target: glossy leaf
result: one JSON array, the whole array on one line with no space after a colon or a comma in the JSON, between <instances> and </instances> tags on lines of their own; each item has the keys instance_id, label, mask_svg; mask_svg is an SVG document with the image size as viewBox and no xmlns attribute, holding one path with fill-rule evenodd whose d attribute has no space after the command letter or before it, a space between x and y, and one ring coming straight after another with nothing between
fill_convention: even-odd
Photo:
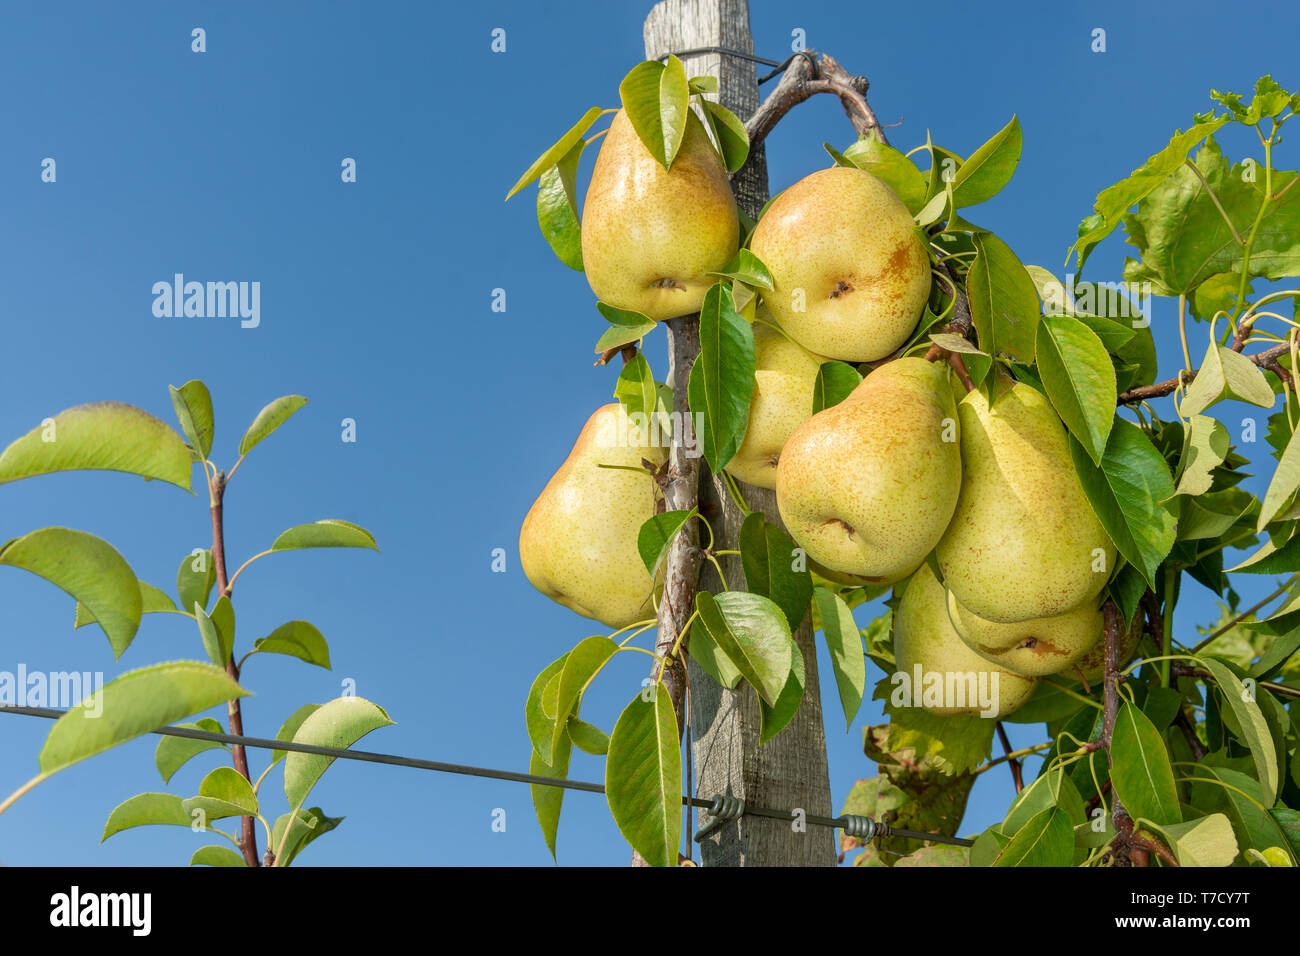
<instances>
[{"instance_id":1,"label":"glossy leaf","mask_svg":"<svg viewBox=\"0 0 1300 956\"><path fill-rule=\"evenodd\" d=\"M250 425L241 439L238 453L243 456L281 426L298 410L308 403L308 399L298 395L287 395L276 399L264 407L258 414Z\"/></svg>"},{"instance_id":2,"label":"glossy leaf","mask_svg":"<svg viewBox=\"0 0 1300 956\"><path fill-rule=\"evenodd\" d=\"M214 665L224 668L229 660L231 653L231 645L225 643L222 635L207 613L196 603L194 607L195 617L203 645L209 659Z\"/></svg>"},{"instance_id":3,"label":"glossy leaf","mask_svg":"<svg viewBox=\"0 0 1300 956\"><path fill-rule=\"evenodd\" d=\"M1070 436L1071 453L1076 473L1097 517L1123 557L1142 572L1144 578L1153 588L1157 568L1173 547L1176 535L1176 519L1162 503L1174 495L1173 482L1164 459L1139 427L1123 419L1115 418L1099 468L1093 462L1087 452L1074 437Z\"/></svg>"},{"instance_id":4,"label":"glossy leaf","mask_svg":"<svg viewBox=\"0 0 1300 956\"><path fill-rule=\"evenodd\" d=\"M160 589L143 581L138 581L141 597L141 614L154 613L177 612L177 608L170 596ZM78 629L87 625L97 623L95 616L85 605L78 601L76 605L74 629Z\"/></svg>"},{"instance_id":5,"label":"glossy leaf","mask_svg":"<svg viewBox=\"0 0 1300 956\"><path fill-rule=\"evenodd\" d=\"M603 756L608 753L610 737L597 727L577 717L570 717L568 724L568 734L573 744L583 751L592 755Z\"/></svg>"},{"instance_id":6,"label":"glossy leaf","mask_svg":"<svg viewBox=\"0 0 1300 956\"><path fill-rule=\"evenodd\" d=\"M117 833L136 827L150 825L170 825L191 827L192 819L182 806L182 798L171 793L139 793L120 804L110 813L101 838L101 843Z\"/></svg>"},{"instance_id":7,"label":"glossy leaf","mask_svg":"<svg viewBox=\"0 0 1300 956\"><path fill-rule=\"evenodd\" d=\"M793 718L803 699L806 679L804 659L796 643L792 639L791 644L792 667L786 683L774 705L770 706L760 699L760 743L765 743L775 737Z\"/></svg>"},{"instance_id":8,"label":"glossy leaf","mask_svg":"<svg viewBox=\"0 0 1300 956\"><path fill-rule=\"evenodd\" d=\"M637 341L654 331L657 323L642 313L614 308L605 303L597 302L597 309L610 324L610 328L605 331L596 344L595 352L599 354L613 348Z\"/></svg>"},{"instance_id":9,"label":"glossy leaf","mask_svg":"<svg viewBox=\"0 0 1300 956\"><path fill-rule=\"evenodd\" d=\"M215 564L212 558L210 550L204 549L197 554L187 555L181 562L177 576L177 591L180 601L179 607L191 614L195 604L205 608L216 580Z\"/></svg>"},{"instance_id":10,"label":"glossy leaf","mask_svg":"<svg viewBox=\"0 0 1300 956\"><path fill-rule=\"evenodd\" d=\"M48 775L156 729L248 693L231 679L224 670L198 661L178 661L158 664L125 673L109 682L81 706L74 707L57 720L47 737L39 758L41 770Z\"/></svg>"},{"instance_id":11,"label":"glossy leaf","mask_svg":"<svg viewBox=\"0 0 1300 956\"><path fill-rule=\"evenodd\" d=\"M560 161L540 176L537 200L537 217L542 234L562 263L576 271L584 271L581 243L581 233L576 194L576 174L585 143L581 138Z\"/></svg>"},{"instance_id":12,"label":"glossy leaf","mask_svg":"<svg viewBox=\"0 0 1300 956\"><path fill-rule=\"evenodd\" d=\"M295 526L280 534L272 544L271 550L276 551L311 548L338 547L368 548L378 551L374 538L366 529L352 523L338 519L325 519L313 523Z\"/></svg>"},{"instance_id":13,"label":"glossy leaf","mask_svg":"<svg viewBox=\"0 0 1300 956\"><path fill-rule=\"evenodd\" d=\"M862 376L854 366L840 361L831 361L820 365L814 385L813 396L813 414L840 403L852 393L862 381Z\"/></svg>"},{"instance_id":14,"label":"glossy leaf","mask_svg":"<svg viewBox=\"0 0 1300 956\"><path fill-rule=\"evenodd\" d=\"M197 380L191 380L180 387L168 386L175 411L184 436L192 451L193 460L197 463L207 459L212 447L214 418L210 394L205 384Z\"/></svg>"},{"instance_id":15,"label":"glossy leaf","mask_svg":"<svg viewBox=\"0 0 1300 956\"><path fill-rule=\"evenodd\" d=\"M755 511L746 516L739 535L739 545L747 589L751 592L770 598L782 610L791 632L797 629L808 612L813 593L812 577L806 569L795 570L797 548L794 541L777 525L767 520L761 512Z\"/></svg>"},{"instance_id":16,"label":"glossy leaf","mask_svg":"<svg viewBox=\"0 0 1300 956\"><path fill-rule=\"evenodd\" d=\"M181 737L161 736L155 751L155 764L164 782L169 782L173 775L187 762L199 753L215 749L228 750L227 745L213 741ZM223 733L226 731L219 722L211 718L203 718L193 723L183 723L175 726L215 733Z\"/></svg>"},{"instance_id":17,"label":"glossy leaf","mask_svg":"<svg viewBox=\"0 0 1300 956\"><path fill-rule=\"evenodd\" d=\"M1194 415L1190 420L1185 433L1179 467L1180 471L1176 491L1178 495L1200 496L1211 490L1214 470L1222 464L1230 450L1230 439L1227 429L1221 422L1204 415Z\"/></svg>"},{"instance_id":18,"label":"glossy leaf","mask_svg":"<svg viewBox=\"0 0 1300 956\"><path fill-rule=\"evenodd\" d=\"M1039 812L1029 819L1003 848L991 865L995 867L1058 867L1072 865L1074 850L1073 828L1065 811L1054 806Z\"/></svg>"},{"instance_id":19,"label":"glossy leaf","mask_svg":"<svg viewBox=\"0 0 1300 956\"><path fill-rule=\"evenodd\" d=\"M187 814L193 817L197 811L201 811L205 819L209 821L238 816L255 816L258 811L258 802L250 783L244 776L231 767L220 767L209 773L201 782L198 796L184 800L182 804Z\"/></svg>"},{"instance_id":20,"label":"glossy leaf","mask_svg":"<svg viewBox=\"0 0 1300 956\"><path fill-rule=\"evenodd\" d=\"M1244 742L1249 747L1256 769L1256 775L1262 789L1262 802L1267 808L1275 802L1279 787L1279 769L1276 749L1273 738L1258 702L1249 695L1241 681L1225 663L1213 657L1204 657L1201 662L1212 675L1220 693L1220 698L1231 712L1240 728Z\"/></svg>"},{"instance_id":21,"label":"glossy leaf","mask_svg":"<svg viewBox=\"0 0 1300 956\"><path fill-rule=\"evenodd\" d=\"M1167 825L1159 827L1169 841L1180 867L1225 867L1230 865L1237 855L1238 849L1237 841L1228 817L1221 813L1216 813L1186 823Z\"/></svg>"},{"instance_id":22,"label":"glossy leaf","mask_svg":"<svg viewBox=\"0 0 1300 956\"><path fill-rule=\"evenodd\" d=\"M350 748L357 740L374 730L394 723L378 705L359 697L339 697L326 703L306 717L294 735L294 742L340 749ZM284 782L285 794L292 809L301 807L315 784L336 758L290 751L285 758Z\"/></svg>"},{"instance_id":23,"label":"glossy leaf","mask_svg":"<svg viewBox=\"0 0 1300 956\"><path fill-rule=\"evenodd\" d=\"M815 598L822 626L822 630L830 655L842 706L846 719L846 729L850 729L861 705L866 684L866 670L862 639L851 610L839 595L825 588L818 587L815 592Z\"/></svg>"},{"instance_id":24,"label":"glossy leaf","mask_svg":"<svg viewBox=\"0 0 1300 956\"><path fill-rule=\"evenodd\" d=\"M307 717L320 708L320 704L307 704L298 708L282 725L276 735L276 740L292 742L298 730ZM276 749L272 751L272 765L285 758L288 751Z\"/></svg>"},{"instance_id":25,"label":"glossy leaf","mask_svg":"<svg viewBox=\"0 0 1300 956\"><path fill-rule=\"evenodd\" d=\"M670 511L655 515L645 521L639 530L637 544L640 556L649 573L653 576L669 550L673 541L685 523L698 513L695 508L689 511L681 510Z\"/></svg>"},{"instance_id":26,"label":"glossy leaf","mask_svg":"<svg viewBox=\"0 0 1300 956\"><path fill-rule=\"evenodd\" d=\"M523 188L538 178L547 170L555 166L583 137L586 132L605 111L599 107L592 107L560 139L537 159L530 166L505 196L507 200Z\"/></svg>"},{"instance_id":27,"label":"glossy leaf","mask_svg":"<svg viewBox=\"0 0 1300 956\"><path fill-rule=\"evenodd\" d=\"M619 646L610 638L602 634L584 639L567 655L559 679L554 715L555 724L549 753L554 753L560 738L567 733L568 718L578 713L582 696L593 679L618 652Z\"/></svg>"},{"instance_id":28,"label":"glossy leaf","mask_svg":"<svg viewBox=\"0 0 1300 956\"><path fill-rule=\"evenodd\" d=\"M242 856L231 847L216 845L211 845L200 848L193 853L190 862L191 866L203 865L217 867L242 867L246 865Z\"/></svg>"},{"instance_id":29,"label":"glossy leaf","mask_svg":"<svg viewBox=\"0 0 1300 956\"><path fill-rule=\"evenodd\" d=\"M734 174L743 167L748 157L749 149L749 137L744 123L730 110L717 101L705 100L703 105L719 145L721 157L728 172Z\"/></svg>"},{"instance_id":30,"label":"glossy leaf","mask_svg":"<svg viewBox=\"0 0 1300 956\"><path fill-rule=\"evenodd\" d=\"M752 593L731 591L716 595L701 590L696 596L696 606L701 623L717 646L765 701L774 704L786 683L791 669L790 630L786 619L779 606L767 598Z\"/></svg>"},{"instance_id":31,"label":"glossy leaf","mask_svg":"<svg viewBox=\"0 0 1300 956\"><path fill-rule=\"evenodd\" d=\"M1094 462L1100 464L1115 415L1117 391L1114 370L1105 347L1097 336L1082 322L1069 317L1046 316L1040 322L1037 334L1037 366L1044 387L1053 406L1070 431Z\"/></svg>"},{"instance_id":32,"label":"glossy leaf","mask_svg":"<svg viewBox=\"0 0 1300 956\"><path fill-rule=\"evenodd\" d=\"M774 287L771 272L761 260L748 249L740 249L730 262L720 271L707 273L709 276L737 281L754 288L762 289L770 292Z\"/></svg>"},{"instance_id":33,"label":"glossy leaf","mask_svg":"<svg viewBox=\"0 0 1300 956\"><path fill-rule=\"evenodd\" d=\"M277 628L268 636L257 640L254 646L256 651L281 654L295 657L307 663L330 669L330 662L328 646L325 638L315 626L305 621L290 621Z\"/></svg>"},{"instance_id":34,"label":"glossy leaf","mask_svg":"<svg viewBox=\"0 0 1300 956\"><path fill-rule=\"evenodd\" d=\"M1144 819L1158 825L1177 823L1183 819L1167 750L1160 733L1147 716L1131 702L1125 701L1120 708L1112 734L1111 755L1111 782L1116 792L1133 820Z\"/></svg>"},{"instance_id":35,"label":"glossy leaf","mask_svg":"<svg viewBox=\"0 0 1300 956\"><path fill-rule=\"evenodd\" d=\"M706 293L700 315L701 351L690 372L688 391L690 411L703 417L699 443L705 457L714 474L719 473L740 447L747 427L755 377L756 353L752 326L735 310L732 292L725 284L717 283Z\"/></svg>"},{"instance_id":36,"label":"glossy leaf","mask_svg":"<svg viewBox=\"0 0 1300 956\"><path fill-rule=\"evenodd\" d=\"M972 154L957 171L953 183L953 193L955 204L958 208L979 204L991 198L1003 189L1010 180L1018 164L1022 149L1022 133L1017 117L1013 116L1008 124Z\"/></svg>"},{"instance_id":37,"label":"glossy leaf","mask_svg":"<svg viewBox=\"0 0 1300 956\"><path fill-rule=\"evenodd\" d=\"M318 837L335 829L344 821L343 817L327 817L319 807L314 807L308 810L299 810L291 815L287 813L279 817L273 827L271 847L283 847L282 855L278 856L275 863L277 867L289 866L300 852ZM285 836L286 827L290 830L286 840Z\"/></svg>"},{"instance_id":38,"label":"glossy leaf","mask_svg":"<svg viewBox=\"0 0 1300 956\"><path fill-rule=\"evenodd\" d=\"M619 87L620 97L625 114L647 150L665 169L670 168L685 136L689 113L689 86L683 66L675 56L669 56L666 64L651 59L638 64L625 77Z\"/></svg>"},{"instance_id":39,"label":"glossy leaf","mask_svg":"<svg viewBox=\"0 0 1300 956\"><path fill-rule=\"evenodd\" d=\"M859 168L866 170L889 185L904 203L910 213L914 215L924 206L926 200L927 182L926 177L907 156L898 150L881 142L873 133L869 132L867 137L860 139L844 151L844 156Z\"/></svg>"},{"instance_id":40,"label":"glossy leaf","mask_svg":"<svg viewBox=\"0 0 1300 956\"><path fill-rule=\"evenodd\" d=\"M978 255L967 276L967 288L972 318L978 334L980 347L989 354L998 357L1005 355L1027 362L1035 360L1036 330L1040 314L1038 295L1033 280L1009 246L991 234L975 236L974 242Z\"/></svg>"},{"instance_id":41,"label":"glossy leaf","mask_svg":"<svg viewBox=\"0 0 1300 956\"><path fill-rule=\"evenodd\" d=\"M124 558L108 543L84 532L63 528L43 528L0 545L0 564L25 570L54 584L86 607L109 639L115 658L119 658L133 640L141 619L143 602L140 584Z\"/></svg>"},{"instance_id":42,"label":"glossy leaf","mask_svg":"<svg viewBox=\"0 0 1300 956\"><path fill-rule=\"evenodd\" d=\"M1179 409L1184 418L1198 414L1222 399L1237 399L1265 408L1272 408L1276 397L1261 369L1244 356L1222 346L1211 343L1202 364L1185 395Z\"/></svg>"},{"instance_id":43,"label":"glossy leaf","mask_svg":"<svg viewBox=\"0 0 1300 956\"><path fill-rule=\"evenodd\" d=\"M525 721L528 734L536 755L546 761L550 762L554 722L554 718L547 716L542 703L543 691L553 680L557 680L568 657L567 653L551 663L535 678L525 702Z\"/></svg>"},{"instance_id":44,"label":"glossy leaf","mask_svg":"<svg viewBox=\"0 0 1300 956\"><path fill-rule=\"evenodd\" d=\"M649 416L656 411L658 404L658 391L652 370L643 354L637 353L632 359L624 364L617 381L614 396L626 409L628 415L639 414Z\"/></svg>"},{"instance_id":45,"label":"glossy leaf","mask_svg":"<svg viewBox=\"0 0 1300 956\"><path fill-rule=\"evenodd\" d=\"M669 693L662 684L657 684L652 699L647 702L639 692L619 717L611 736L606 766L606 794L613 817L625 839L651 866L672 866L676 864L682 816L681 793L681 762L678 729Z\"/></svg>"},{"instance_id":46,"label":"glossy leaf","mask_svg":"<svg viewBox=\"0 0 1300 956\"><path fill-rule=\"evenodd\" d=\"M42 425L10 444L0 456L0 484L32 476L70 470L110 470L140 475L147 480L158 479L191 492L191 474L193 463L190 451L182 437L163 422L139 408L116 402L99 402L68 409L53 417L51 425Z\"/></svg>"},{"instance_id":47,"label":"glossy leaf","mask_svg":"<svg viewBox=\"0 0 1300 956\"><path fill-rule=\"evenodd\" d=\"M1282 510L1300 488L1300 436L1299 429L1292 436L1280 459L1263 501L1256 527L1261 532Z\"/></svg>"},{"instance_id":48,"label":"glossy leaf","mask_svg":"<svg viewBox=\"0 0 1300 956\"><path fill-rule=\"evenodd\" d=\"M530 788L533 806L549 850L555 860L558 827L565 791L561 788L531 783ZM549 759L543 758L535 747L530 752L529 774L558 779L567 779L572 745L569 737L566 733L560 738L554 753Z\"/></svg>"}]
</instances>

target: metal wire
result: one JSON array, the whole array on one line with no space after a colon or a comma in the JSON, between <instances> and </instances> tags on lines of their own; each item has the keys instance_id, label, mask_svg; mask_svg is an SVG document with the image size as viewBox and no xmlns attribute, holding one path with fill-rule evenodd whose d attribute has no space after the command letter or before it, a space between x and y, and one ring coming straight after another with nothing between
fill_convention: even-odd
<instances>
[{"instance_id":1,"label":"metal wire","mask_svg":"<svg viewBox=\"0 0 1300 956\"><path fill-rule=\"evenodd\" d=\"M153 730L153 734L240 745L254 748L302 753L470 776L487 778L601 794L607 792L602 784L541 776L525 773L363 751L318 746L294 742L212 732L177 726L167 726ZM889 835L969 847L973 841L943 835L890 828L873 820L878 835ZM860 820L865 818L853 815L834 818L808 814L802 819L812 825L849 829L861 827ZM54 719L62 717L67 711L51 708L0 705L0 712ZM740 801L744 814L787 821L794 819L794 811L751 806ZM720 796L710 800L683 795L682 805L710 810L722 801L733 801L738 798Z\"/></svg>"}]
</instances>

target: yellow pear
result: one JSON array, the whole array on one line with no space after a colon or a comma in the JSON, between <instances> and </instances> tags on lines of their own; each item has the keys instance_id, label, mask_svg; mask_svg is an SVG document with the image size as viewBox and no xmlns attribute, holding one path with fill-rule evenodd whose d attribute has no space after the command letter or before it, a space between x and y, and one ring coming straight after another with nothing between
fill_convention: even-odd
<instances>
[{"instance_id":1,"label":"yellow pear","mask_svg":"<svg viewBox=\"0 0 1300 956\"><path fill-rule=\"evenodd\" d=\"M838 166L811 174L788 188L772 202L753 232L749 249L766 264L774 279L774 289L763 296L782 327L809 350L838 359L856 362L880 360L903 345L915 327L930 290L931 272L927 250L905 205L887 185L865 170Z\"/></svg>"},{"instance_id":2,"label":"yellow pear","mask_svg":"<svg viewBox=\"0 0 1300 956\"><path fill-rule=\"evenodd\" d=\"M755 321L754 326L756 353L755 384L751 400L749 422L742 444L725 469L740 480L756 486L771 489L775 488L777 465L781 451L790 435L797 427L812 416L814 386L822 358L812 355L764 321ZM761 306L757 311L757 319L770 321L770 313Z\"/></svg>"},{"instance_id":3,"label":"yellow pear","mask_svg":"<svg viewBox=\"0 0 1300 956\"><path fill-rule=\"evenodd\" d=\"M892 694L897 695L904 686L911 690L911 706L923 706L928 712L943 715L978 715L998 719L1017 709L1033 691L1036 681L988 662L966 646L949 620L944 589L926 563L922 564L908 582L897 611L894 626L894 648L896 667ZM895 696L891 698L897 707L901 698Z\"/></svg>"},{"instance_id":4,"label":"yellow pear","mask_svg":"<svg viewBox=\"0 0 1300 956\"><path fill-rule=\"evenodd\" d=\"M998 398L992 408L982 392L972 391L960 402L962 477L956 512L936 551L949 590L962 606L989 622L1010 623L1064 614L1096 599L1113 569L1116 551L1093 511L1074 471L1064 428L1045 397L1027 384L1017 383Z\"/></svg>"},{"instance_id":5,"label":"yellow pear","mask_svg":"<svg viewBox=\"0 0 1300 956\"><path fill-rule=\"evenodd\" d=\"M739 236L738 213L726 170L694 111L690 111L684 140L668 171L647 151L625 113L619 110L602 142L585 200L580 232L585 273L598 299L617 308L640 312L657 321L697 312L708 288L716 281L705 273L723 269L737 252Z\"/></svg>"},{"instance_id":6,"label":"yellow pear","mask_svg":"<svg viewBox=\"0 0 1300 956\"><path fill-rule=\"evenodd\" d=\"M953 626L964 642L979 655L1015 672L1029 676L1042 676L1064 671L1069 676L1072 666L1084 658L1097 643L1102 631L1103 615L1091 600L1063 614L1006 624L987 621L961 605L952 594L948 592L948 609Z\"/></svg>"},{"instance_id":7,"label":"yellow pear","mask_svg":"<svg viewBox=\"0 0 1300 956\"><path fill-rule=\"evenodd\" d=\"M665 449L650 443L656 437L630 419L621 403L610 403L597 410L586 423L567 459L548 483L524 519L519 542L521 564L528 579L540 592L578 613L615 629L654 616L652 597L655 586L638 552L637 537L642 524L656 513L657 487L649 471L639 474L619 468L601 468L601 464L642 469L642 458L658 465L665 460Z\"/></svg>"},{"instance_id":8,"label":"yellow pear","mask_svg":"<svg viewBox=\"0 0 1300 956\"><path fill-rule=\"evenodd\" d=\"M945 367L917 358L901 358L873 370L844 401L809 418L788 439L777 466L777 506L789 532L811 559L829 570L862 578L862 583L888 583L906 577L925 559L945 531L957 502L961 476L957 415Z\"/></svg>"}]
</instances>

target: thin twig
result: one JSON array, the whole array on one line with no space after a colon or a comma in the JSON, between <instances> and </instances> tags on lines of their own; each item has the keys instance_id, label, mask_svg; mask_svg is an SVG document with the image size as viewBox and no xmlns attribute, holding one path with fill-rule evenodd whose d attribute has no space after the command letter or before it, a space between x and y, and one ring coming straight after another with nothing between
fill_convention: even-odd
<instances>
[{"instance_id":1,"label":"thin twig","mask_svg":"<svg viewBox=\"0 0 1300 956\"><path fill-rule=\"evenodd\" d=\"M1166 381L1131 389L1118 396L1117 404L1130 404L1168 395L1174 392L1178 386L1179 379L1175 378ZM1288 353L1289 347L1284 344L1247 357L1256 365L1262 368L1269 368L1269 363L1275 363L1278 358ZM1189 383L1197 376L1195 371L1182 372L1182 382Z\"/></svg>"}]
</instances>

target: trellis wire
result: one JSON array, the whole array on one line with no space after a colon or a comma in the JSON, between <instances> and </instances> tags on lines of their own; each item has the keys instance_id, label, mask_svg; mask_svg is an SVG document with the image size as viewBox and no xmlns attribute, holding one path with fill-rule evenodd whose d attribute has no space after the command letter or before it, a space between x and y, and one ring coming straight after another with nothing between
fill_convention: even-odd
<instances>
[{"instance_id":1,"label":"trellis wire","mask_svg":"<svg viewBox=\"0 0 1300 956\"><path fill-rule=\"evenodd\" d=\"M168 726L149 731L157 735L180 737L262 749L295 752L455 774L480 777L601 794L607 793L602 784L540 776L532 774L371 752L325 747L294 742L227 734L177 726ZM868 834L899 837L959 846L971 846L973 841L947 835L896 829L865 816L849 814L834 818L808 814L801 818L808 824L845 829L851 835ZM62 717L68 711L52 708L0 705L0 712L54 719ZM743 803L743 814L787 821L795 820L794 811L751 806ZM684 795L681 799L683 806L711 810L721 798L703 799Z\"/></svg>"}]
</instances>

